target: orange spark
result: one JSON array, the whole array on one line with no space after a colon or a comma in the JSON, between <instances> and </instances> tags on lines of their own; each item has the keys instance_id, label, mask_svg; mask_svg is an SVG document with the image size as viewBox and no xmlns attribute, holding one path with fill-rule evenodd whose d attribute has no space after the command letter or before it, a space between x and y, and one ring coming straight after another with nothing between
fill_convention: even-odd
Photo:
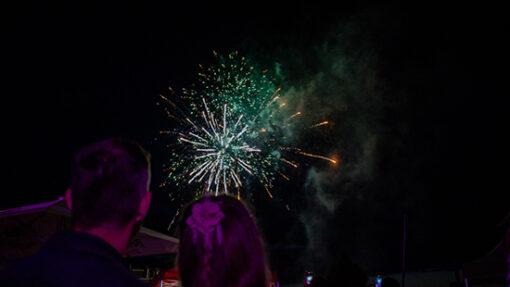
<instances>
[{"instance_id":1,"label":"orange spark","mask_svg":"<svg viewBox=\"0 0 510 287\"><path fill-rule=\"evenodd\" d=\"M280 158L280 160L294 167L295 168L299 167L298 166L298 165L284 158Z\"/></svg>"},{"instance_id":2,"label":"orange spark","mask_svg":"<svg viewBox=\"0 0 510 287\"><path fill-rule=\"evenodd\" d=\"M160 93L160 97L164 100L174 108L176 108L176 105L170 100L161 94ZM174 91L172 90L171 90L172 92Z\"/></svg>"},{"instance_id":3,"label":"orange spark","mask_svg":"<svg viewBox=\"0 0 510 287\"><path fill-rule=\"evenodd\" d=\"M302 155L310 157L317 158L329 161L334 164L335 164L338 162L335 160L324 156L318 155L307 153L300 151L296 152Z\"/></svg>"},{"instance_id":4,"label":"orange spark","mask_svg":"<svg viewBox=\"0 0 510 287\"><path fill-rule=\"evenodd\" d=\"M327 121L322 121L324 122L321 122L317 124L311 126L310 128L313 128L321 126L326 125L330 122Z\"/></svg>"},{"instance_id":5,"label":"orange spark","mask_svg":"<svg viewBox=\"0 0 510 287\"><path fill-rule=\"evenodd\" d=\"M289 120L297 116L301 115L301 111L300 113L299 111L295 113L288 118Z\"/></svg>"},{"instance_id":6,"label":"orange spark","mask_svg":"<svg viewBox=\"0 0 510 287\"><path fill-rule=\"evenodd\" d=\"M267 186L267 185L264 184L264 186L267 192L271 199L273 198L273 196L270 192Z\"/></svg>"},{"instance_id":7,"label":"orange spark","mask_svg":"<svg viewBox=\"0 0 510 287\"><path fill-rule=\"evenodd\" d=\"M290 178L284 174L279 171L277 171L282 177L288 181L290 181Z\"/></svg>"}]
</instances>

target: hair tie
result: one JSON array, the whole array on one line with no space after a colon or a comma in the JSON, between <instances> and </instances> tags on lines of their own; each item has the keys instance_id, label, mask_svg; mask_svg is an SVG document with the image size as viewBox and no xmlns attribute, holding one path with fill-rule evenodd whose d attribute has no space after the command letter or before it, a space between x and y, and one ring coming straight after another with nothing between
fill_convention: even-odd
<instances>
[{"instance_id":1,"label":"hair tie","mask_svg":"<svg viewBox=\"0 0 510 287\"><path fill-rule=\"evenodd\" d=\"M195 203L192 208L192 214L187 218L186 222L189 227L193 230L193 243L196 244L197 242L197 232L203 234L204 238L204 243L207 248L212 248L212 240L213 232L216 231L216 235L218 244L222 245L222 232L220 222L224 215L220 208L218 203L210 201L206 197L206 201L199 203Z\"/></svg>"}]
</instances>

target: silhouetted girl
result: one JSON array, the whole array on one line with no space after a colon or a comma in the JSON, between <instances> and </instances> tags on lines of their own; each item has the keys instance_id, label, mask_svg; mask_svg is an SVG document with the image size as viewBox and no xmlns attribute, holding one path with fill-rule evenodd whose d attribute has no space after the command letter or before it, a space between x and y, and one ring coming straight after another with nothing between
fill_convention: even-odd
<instances>
[{"instance_id":1,"label":"silhouetted girl","mask_svg":"<svg viewBox=\"0 0 510 287\"><path fill-rule=\"evenodd\" d=\"M180 238L178 260L178 266L183 287L269 287L269 276L263 243L254 219L243 202L234 197L227 195L221 195L216 197L206 196L192 203L185 208L180 224Z\"/></svg>"}]
</instances>

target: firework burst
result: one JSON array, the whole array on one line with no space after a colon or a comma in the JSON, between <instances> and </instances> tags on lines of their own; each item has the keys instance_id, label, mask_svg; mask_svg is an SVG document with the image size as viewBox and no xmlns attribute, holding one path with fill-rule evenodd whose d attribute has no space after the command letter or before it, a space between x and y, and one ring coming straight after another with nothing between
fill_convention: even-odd
<instances>
[{"instance_id":1,"label":"firework burst","mask_svg":"<svg viewBox=\"0 0 510 287\"><path fill-rule=\"evenodd\" d=\"M169 182L180 187L194 189L197 195L205 193L236 193L240 198L240 191L252 178L263 186L269 196L273 197L270 191L277 176L290 180L282 171L287 166L298 168L297 164L285 158L284 153L291 153L337 162L324 156L311 154L290 146L283 133L302 112L291 112L285 110L286 102L274 84L274 80L268 71L259 69L235 52L225 57L215 54L218 64L205 68L201 65L198 82L190 89L184 89L180 96L170 88L170 94L174 99L161 95L162 99L168 104L165 110L169 118L179 125L172 130L160 131L164 135L168 135L175 139L173 143L168 145L171 150L171 158L167 170L169 179L164 184ZM316 127L327 125L326 121L312 126Z\"/></svg>"}]
</instances>

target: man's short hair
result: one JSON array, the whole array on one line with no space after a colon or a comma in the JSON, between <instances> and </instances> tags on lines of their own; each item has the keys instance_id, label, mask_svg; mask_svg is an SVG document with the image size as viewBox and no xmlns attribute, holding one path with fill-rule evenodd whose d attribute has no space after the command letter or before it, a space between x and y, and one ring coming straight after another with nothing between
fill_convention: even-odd
<instances>
[{"instance_id":1,"label":"man's short hair","mask_svg":"<svg viewBox=\"0 0 510 287\"><path fill-rule=\"evenodd\" d=\"M150 155L138 143L125 139L109 139L91 144L81 149L75 156L71 176L72 204L72 219L73 225L88 228L99 226L106 223L124 226L135 216L142 198L149 188L150 176Z\"/></svg>"}]
</instances>

